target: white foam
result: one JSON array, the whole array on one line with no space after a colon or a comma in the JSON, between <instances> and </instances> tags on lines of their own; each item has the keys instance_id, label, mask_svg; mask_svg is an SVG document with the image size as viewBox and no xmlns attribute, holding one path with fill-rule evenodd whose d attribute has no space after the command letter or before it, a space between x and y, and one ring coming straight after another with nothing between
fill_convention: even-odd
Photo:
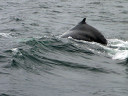
<instances>
[{"instance_id":1,"label":"white foam","mask_svg":"<svg viewBox=\"0 0 128 96\"><path fill-rule=\"evenodd\" d=\"M109 42L109 46L113 47L114 48L109 48L108 51L109 56L111 56L113 60L114 59L123 60L127 58L128 58L128 41L125 41L117 39L110 39L108 40Z\"/></svg>"},{"instance_id":2,"label":"white foam","mask_svg":"<svg viewBox=\"0 0 128 96\"><path fill-rule=\"evenodd\" d=\"M107 54L109 56L113 59L123 60L128 58L128 41L124 41L119 39L108 39L108 45L106 46L100 44L95 42L91 42L80 40L76 40L74 41L81 42L89 44L95 45L97 46L90 48L92 47L86 48L89 50L96 53L100 54L104 54L104 53L99 50L96 49L96 47L99 48L103 48L105 50L105 54ZM72 37L67 37L70 39L72 39Z\"/></svg>"},{"instance_id":3,"label":"white foam","mask_svg":"<svg viewBox=\"0 0 128 96\"><path fill-rule=\"evenodd\" d=\"M123 50L118 52L114 55L113 55L112 59L116 59L121 60L128 58L128 50Z\"/></svg>"},{"instance_id":4,"label":"white foam","mask_svg":"<svg viewBox=\"0 0 128 96\"><path fill-rule=\"evenodd\" d=\"M19 50L18 48L15 48L11 49L14 55L17 55L22 56L22 54Z\"/></svg>"},{"instance_id":5,"label":"white foam","mask_svg":"<svg viewBox=\"0 0 128 96\"><path fill-rule=\"evenodd\" d=\"M10 33L0 33L0 35L7 38L7 37L11 37Z\"/></svg>"},{"instance_id":6,"label":"white foam","mask_svg":"<svg viewBox=\"0 0 128 96\"><path fill-rule=\"evenodd\" d=\"M93 42L89 42L89 43L94 44L104 49L106 54L107 54L113 59L119 60L123 60L127 58L128 58L128 41L125 41L117 39L108 39L108 45L106 46L104 46L98 43ZM101 54L103 53L99 51L94 49L89 49L90 51L95 52L99 54Z\"/></svg>"},{"instance_id":7,"label":"white foam","mask_svg":"<svg viewBox=\"0 0 128 96\"><path fill-rule=\"evenodd\" d=\"M14 48L10 50L14 51L12 52L18 52L18 48Z\"/></svg>"}]
</instances>

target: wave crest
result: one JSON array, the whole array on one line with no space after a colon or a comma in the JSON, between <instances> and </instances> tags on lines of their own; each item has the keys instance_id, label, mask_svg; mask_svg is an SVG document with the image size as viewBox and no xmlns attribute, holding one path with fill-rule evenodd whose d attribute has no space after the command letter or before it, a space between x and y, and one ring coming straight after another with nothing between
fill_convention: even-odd
<instances>
[{"instance_id":1,"label":"wave crest","mask_svg":"<svg viewBox=\"0 0 128 96\"><path fill-rule=\"evenodd\" d=\"M104 46L100 44L92 42L82 41L80 41L72 39L66 39L51 37L53 38L43 37L44 38L35 39L33 38L27 41L20 42L21 45L19 47L6 51L12 55L12 59L11 64L5 67L12 68L21 69L21 68L27 71L38 73L41 71L46 71L44 72L50 73L52 69L53 70L60 67L64 67L74 69L82 69L94 72L98 72L107 73L112 72L111 70L107 69L106 69L102 66L100 66L100 67L95 64L90 64L95 61L93 61L93 57L98 56L99 58L102 57L107 59L106 56L113 59L126 59L128 56L128 50L127 45L128 45L127 41L124 41L116 39L110 39L108 40L109 42L108 46Z\"/></svg>"}]
</instances>

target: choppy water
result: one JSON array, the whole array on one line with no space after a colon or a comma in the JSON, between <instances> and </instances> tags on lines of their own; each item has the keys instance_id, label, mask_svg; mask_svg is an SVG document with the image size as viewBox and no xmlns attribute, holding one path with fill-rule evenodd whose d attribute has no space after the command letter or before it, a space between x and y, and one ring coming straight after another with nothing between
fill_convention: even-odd
<instances>
[{"instance_id":1,"label":"choppy water","mask_svg":"<svg viewBox=\"0 0 128 96\"><path fill-rule=\"evenodd\" d=\"M1 0L0 3L0 96L127 96L128 92L128 38L128 33L127 35L128 27L128 1L126 0L72 0ZM93 26L102 32L108 40L109 44L105 46L92 42L81 41L70 39L72 38L66 39L58 37L63 33L76 25L80 21L85 17L87 17L87 23Z\"/></svg>"}]
</instances>

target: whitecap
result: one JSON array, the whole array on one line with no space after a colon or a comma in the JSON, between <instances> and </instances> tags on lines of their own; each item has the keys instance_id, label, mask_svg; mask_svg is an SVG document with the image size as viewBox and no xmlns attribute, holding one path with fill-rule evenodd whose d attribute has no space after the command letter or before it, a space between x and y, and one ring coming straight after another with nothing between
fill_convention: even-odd
<instances>
[{"instance_id":1,"label":"whitecap","mask_svg":"<svg viewBox=\"0 0 128 96\"><path fill-rule=\"evenodd\" d=\"M117 39L110 39L108 40L109 42L108 48L109 46L108 50L107 48L108 55L112 57L112 59L124 60L124 59L128 58L128 41L125 41Z\"/></svg>"},{"instance_id":2,"label":"whitecap","mask_svg":"<svg viewBox=\"0 0 128 96\"><path fill-rule=\"evenodd\" d=\"M19 50L18 48L13 48L12 50L11 48L13 55L17 55L22 56L22 54Z\"/></svg>"},{"instance_id":3,"label":"whitecap","mask_svg":"<svg viewBox=\"0 0 128 96\"><path fill-rule=\"evenodd\" d=\"M6 37L6 38L11 37L10 33L0 33L1 36Z\"/></svg>"},{"instance_id":4,"label":"whitecap","mask_svg":"<svg viewBox=\"0 0 128 96\"><path fill-rule=\"evenodd\" d=\"M116 59L121 60L128 58L128 50L121 50L123 51L119 51L114 55L113 55L112 59Z\"/></svg>"}]
</instances>

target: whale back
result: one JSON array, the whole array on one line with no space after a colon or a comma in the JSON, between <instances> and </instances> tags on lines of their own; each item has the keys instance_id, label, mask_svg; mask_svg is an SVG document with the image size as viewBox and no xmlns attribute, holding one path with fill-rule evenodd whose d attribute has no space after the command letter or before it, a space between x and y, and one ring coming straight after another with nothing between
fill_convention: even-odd
<instances>
[{"instance_id":1,"label":"whale back","mask_svg":"<svg viewBox=\"0 0 128 96\"><path fill-rule=\"evenodd\" d=\"M107 41L103 35L95 28L91 26L86 23L86 18L85 18L80 22L73 28L67 32L62 35L63 38L72 37L73 39L82 40L93 42L101 43L102 44L106 45L107 43Z\"/></svg>"}]
</instances>

